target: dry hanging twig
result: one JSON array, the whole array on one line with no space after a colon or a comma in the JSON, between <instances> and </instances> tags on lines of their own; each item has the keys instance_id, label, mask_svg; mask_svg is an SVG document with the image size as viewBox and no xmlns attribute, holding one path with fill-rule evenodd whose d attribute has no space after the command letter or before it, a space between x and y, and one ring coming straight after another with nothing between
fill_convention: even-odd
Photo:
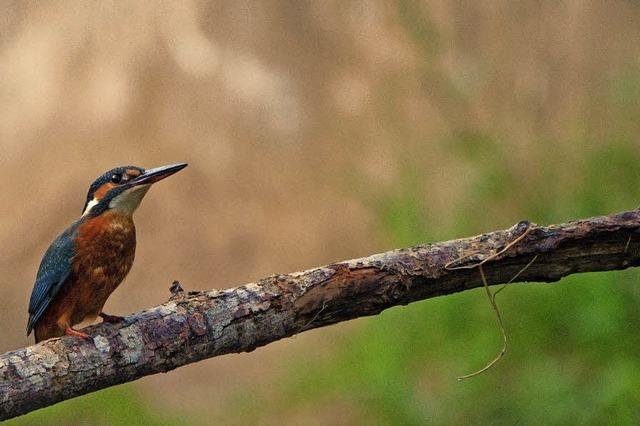
<instances>
[{"instance_id":1,"label":"dry hanging twig","mask_svg":"<svg viewBox=\"0 0 640 426\"><path fill-rule=\"evenodd\" d=\"M492 260L505 253L519 242L524 239L531 229L531 225L527 222L520 222L527 226L524 232L513 241L508 244L501 250L485 258L478 263L474 264L456 267L449 266L463 259L471 257L473 254L464 255L461 259L455 260L444 266L449 270L478 268L481 278L484 287L490 304L496 316L501 334L502 338L502 347L498 355L483 368L479 370L469 374L457 377L457 380L462 380L474 377L486 371L495 365L504 355L507 349L507 333L499 309L495 300L495 296L522 273L526 268L530 266L532 262L529 263L522 269L508 282L502 287L494 293L491 293L484 272L482 264Z\"/></svg>"}]
</instances>

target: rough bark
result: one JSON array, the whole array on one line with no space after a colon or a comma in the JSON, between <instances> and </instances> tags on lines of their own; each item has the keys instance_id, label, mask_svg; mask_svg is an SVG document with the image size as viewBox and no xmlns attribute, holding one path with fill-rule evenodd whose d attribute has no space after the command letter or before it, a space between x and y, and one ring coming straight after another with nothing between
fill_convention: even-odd
<instances>
[{"instance_id":1,"label":"rough bark","mask_svg":"<svg viewBox=\"0 0 640 426\"><path fill-rule=\"evenodd\" d=\"M57 402L148 375L168 371L199 360L229 353L248 351L303 331L359 317L378 314L389 307L482 286L482 281L475 265L484 260L483 268L490 286L507 282L519 273L517 281L552 282L572 273L621 269L640 264L640 211L633 211L564 224L541 227L524 221L507 230L493 232L470 238L406 248L286 275L276 275L232 289L187 293L174 286L174 294L166 303L131 316L123 324L100 324L84 329L95 338L93 342L70 338L55 339L0 355L0 419L8 419ZM525 233L523 237L501 254L500 251Z\"/></svg>"}]
</instances>

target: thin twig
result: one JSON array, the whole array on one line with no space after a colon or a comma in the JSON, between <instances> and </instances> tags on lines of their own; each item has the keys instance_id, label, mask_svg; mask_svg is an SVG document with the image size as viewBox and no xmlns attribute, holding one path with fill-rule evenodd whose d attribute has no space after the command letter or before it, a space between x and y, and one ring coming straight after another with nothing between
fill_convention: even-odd
<instances>
[{"instance_id":1,"label":"thin twig","mask_svg":"<svg viewBox=\"0 0 640 426\"><path fill-rule=\"evenodd\" d=\"M493 293L493 299L495 300L496 295L500 292L510 284L516 280L519 275L520 275L531 266L539 256L537 253L532 259L530 262L529 262L516 274L506 283Z\"/></svg>"},{"instance_id":2,"label":"thin twig","mask_svg":"<svg viewBox=\"0 0 640 426\"><path fill-rule=\"evenodd\" d=\"M511 283L516 280L516 278L532 265L539 255L535 255L530 262L529 262L516 274L506 283L493 293L491 293L489 288L481 264L479 267L483 285L489 297L491 305L496 315L501 331L503 344L502 349L496 357L495 359L490 362L482 369L468 375L457 377L458 380L462 380L470 378L480 374L489 369L503 357L506 352L507 346L507 337L505 327L504 327L500 312L497 306L496 299L497 294L506 288Z\"/></svg>"},{"instance_id":3,"label":"thin twig","mask_svg":"<svg viewBox=\"0 0 640 426\"><path fill-rule=\"evenodd\" d=\"M494 259L504 253L508 250L513 246L522 240L529 232L533 228L529 227L521 235L508 244L501 250L497 252L483 260L478 263L473 264L454 267L450 265L463 260L472 256L477 253L472 253L459 258L447 263L445 266L445 269L450 270L468 269L472 269L480 266L489 261Z\"/></svg>"},{"instance_id":4,"label":"thin twig","mask_svg":"<svg viewBox=\"0 0 640 426\"><path fill-rule=\"evenodd\" d=\"M451 268L451 264L472 256L468 255L450 262L445 265L445 269L451 270L479 268L481 279L490 303L496 315L502 336L502 348L498 355L483 368L473 373L466 375L457 377L458 380L462 380L477 376L490 368L502 358L506 351L507 347L507 336L503 321L495 299L497 294L505 288L508 284L512 282L537 259L537 254L532 260L504 285L493 294L490 290L486 279L482 265L487 262L501 255L523 239L529 232L532 228L528 227L521 235L508 244L501 250L483 260L478 263Z\"/></svg>"},{"instance_id":5,"label":"thin twig","mask_svg":"<svg viewBox=\"0 0 640 426\"><path fill-rule=\"evenodd\" d=\"M323 303L321 309L315 314L313 318L301 327L296 334L298 334L303 331L307 329L318 317L325 309L326 307L326 301L323 301Z\"/></svg>"},{"instance_id":6,"label":"thin twig","mask_svg":"<svg viewBox=\"0 0 640 426\"><path fill-rule=\"evenodd\" d=\"M506 332L500 312L495 301L495 298L490 291L481 263L479 266L479 270L482 280L487 296L496 315L501 332L502 338L502 348L498 355L482 369L467 375L457 377L457 380L464 380L478 375L489 369L503 357L507 349L507 337Z\"/></svg>"},{"instance_id":7,"label":"thin twig","mask_svg":"<svg viewBox=\"0 0 640 426\"><path fill-rule=\"evenodd\" d=\"M623 255L627 255L626 254L629 247L632 236L630 235L625 246L625 247L623 251Z\"/></svg>"}]
</instances>

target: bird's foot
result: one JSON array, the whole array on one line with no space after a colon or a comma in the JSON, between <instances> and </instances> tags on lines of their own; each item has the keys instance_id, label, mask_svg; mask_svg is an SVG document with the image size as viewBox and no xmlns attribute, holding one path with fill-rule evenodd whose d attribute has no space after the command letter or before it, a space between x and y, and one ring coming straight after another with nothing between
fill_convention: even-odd
<instances>
[{"instance_id":1,"label":"bird's foot","mask_svg":"<svg viewBox=\"0 0 640 426\"><path fill-rule=\"evenodd\" d=\"M64 330L66 335L78 337L84 340L92 340L92 337L85 333L75 330L70 327L68 327Z\"/></svg>"},{"instance_id":2,"label":"bird's foot","mask_svg":"<svg viewBox=\"0 0 640 426\"><path fill-rule=\"evenodd\" d=\"M121 316L111 315L102 312L98 315L103 319L103 322L110 323L118 323L125 322L126 318Z\"/></svg>"}]
</instances>

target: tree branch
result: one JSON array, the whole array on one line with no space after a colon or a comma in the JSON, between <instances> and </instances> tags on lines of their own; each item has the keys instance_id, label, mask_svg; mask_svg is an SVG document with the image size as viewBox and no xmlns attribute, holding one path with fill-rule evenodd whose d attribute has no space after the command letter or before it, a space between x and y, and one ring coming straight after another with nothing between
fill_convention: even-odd
<instances>
[{"instance_id":1,"label":"tree branch","mask_svg":"<svg viewBox=\"0 0 640 426\"><path fill-rule=\"evenodd\" d=\"M622 269L640 264L640 211L633 211L545 227L522 222L507 230L492 232L475 237L402 249L286 275L276 275L232 289L185 293L178 288L172 298L164 304L133 315L123 324L100 324L84 329L95 338L93 342L70 338L52 339L39 344L0 355L0 421L70 398L219 355L253 350L258 347L303 331L359 317L377 314L390 307L482 286L481 276L473 266L484 260L483 269L490 285L508 282L519 272L518 281L552 282L573 273ZM501 253L510 244L526 232L525 236ZM536 256L535 262L525 267Z\"/></svg>"}]
</instances>

